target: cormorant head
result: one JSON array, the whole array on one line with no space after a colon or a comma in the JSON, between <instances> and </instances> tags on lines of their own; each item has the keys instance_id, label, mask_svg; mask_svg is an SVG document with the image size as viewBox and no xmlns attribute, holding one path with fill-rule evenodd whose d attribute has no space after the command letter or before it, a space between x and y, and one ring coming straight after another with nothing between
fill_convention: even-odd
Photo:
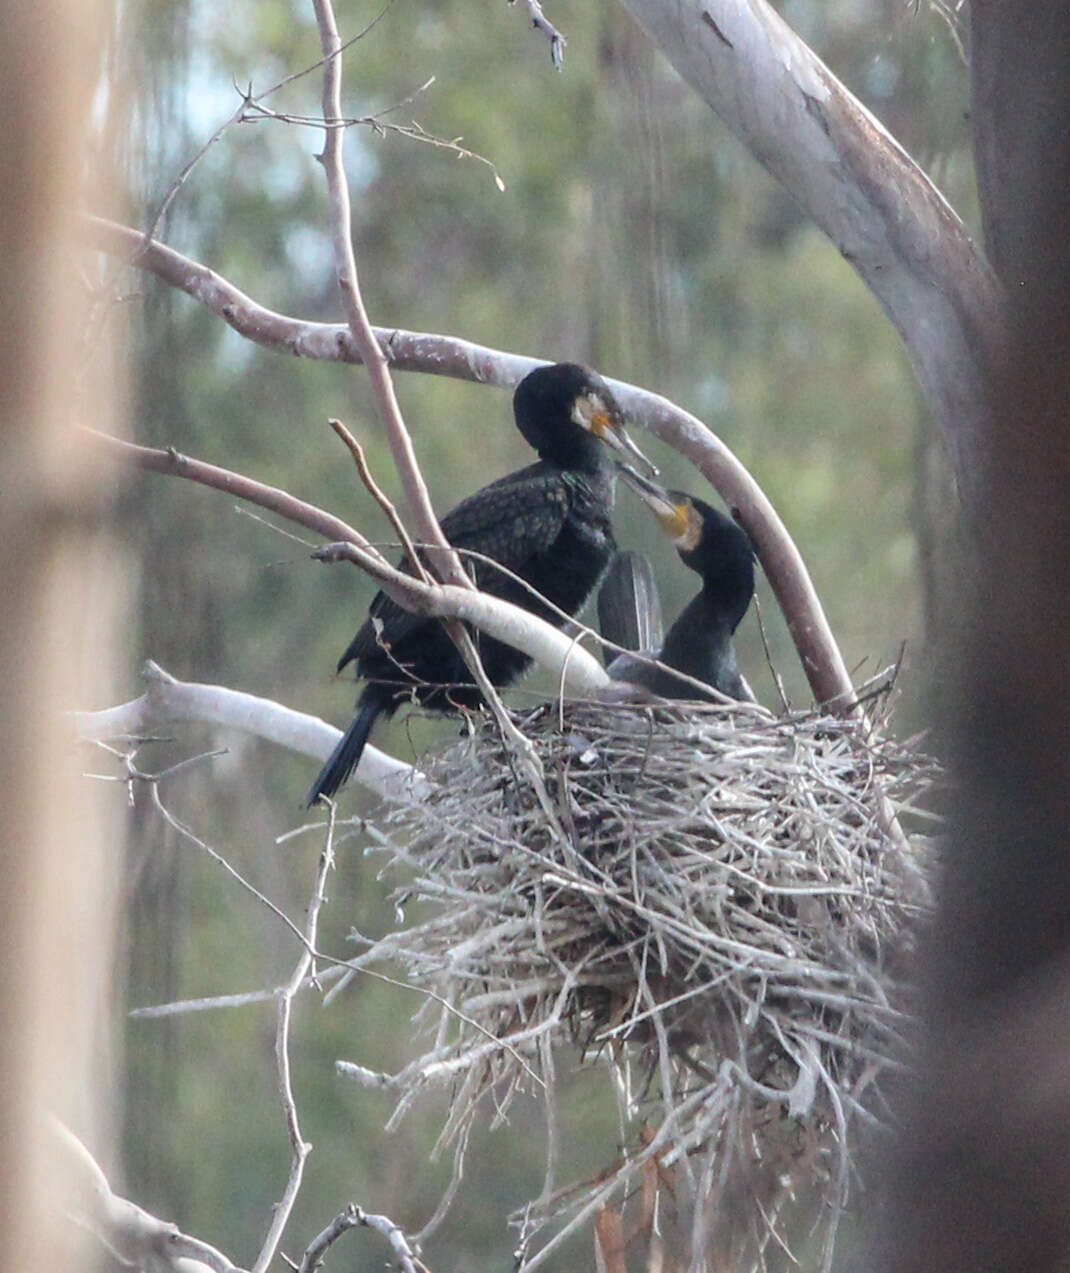
<instances>
[{"instance_id":1,"label":"cormorant head","mask_svg":"<svg viewBox=\"0 0 1070 1273\"><path fill-rule=\"evenodd\" d=\"M596 440L638 460L652 473L658 472L625 432L623 414L607 384L596 372L579 364L561 363L539 367L523 378L515 389L513 403L517 426L525 438L542 458L565 467L591 468L606 462Z\"/></svg>"},{"instance_id":2,"label":"cormorant head","mask_svg":"<svg viewBox=\"0 0 1070 1273\"><path fill-rule=\"evenodd\" d=\"M684 492L666 489L624 466L618 466L624 479L652 510L662 528L671 537L683 563L701 576L705 593L723 611L733 630L746 611L754 592L754 554L751 542L745 531L730 518L704 502Z\"/></svg>"}]
</instances>

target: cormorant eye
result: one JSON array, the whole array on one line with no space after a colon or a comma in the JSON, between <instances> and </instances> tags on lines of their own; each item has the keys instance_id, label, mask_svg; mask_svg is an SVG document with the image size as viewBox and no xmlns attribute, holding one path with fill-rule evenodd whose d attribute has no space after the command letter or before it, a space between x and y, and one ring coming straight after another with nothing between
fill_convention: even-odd
<instances>
[{"instance_id":1,"label":"cormorant eye","mask_svg":"<svg viewBox=\"0 0 1070 1273\"><path fill-rule=\"evenodd\" d=\"M576 397L571 417L575 423L602 438L610 427L610 416L606 405L597 393L589 392Z\"/></svg>"}]
</instances>

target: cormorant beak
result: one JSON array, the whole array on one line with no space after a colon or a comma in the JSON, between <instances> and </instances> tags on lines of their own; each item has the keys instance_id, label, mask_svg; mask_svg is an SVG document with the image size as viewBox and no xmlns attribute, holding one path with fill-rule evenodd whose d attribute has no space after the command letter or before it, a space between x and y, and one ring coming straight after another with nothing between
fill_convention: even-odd
<instances>
[{"instance_id":1,"label":"cormorant beak","mask_svg":"<svg viewBox=\"0 0 1070 1273\"><path fill-rule=\"evenodd\" d=\"M674 541L677 547L686 550L694 547L695 511L689 499L681 493L670 491L640 474L629 465L618 461L617 468L622 478L634 490L653 512L662 528Z\"/></svg>"},{"instance_id":2,"label":"cormorant beak","mask_svg":"<svg viewBox=\"0 0 1070 1273\"><path fill-rule=\"evenodd\" d=\"M653 476L658 473L658 469L643 453L626 432L621 414L615 403L608 403L596 391L580 395L575 401L572 417L575 422L592 433L607 445L623 454L631 457L638 462Z\"/></svg>"}]
</instances>

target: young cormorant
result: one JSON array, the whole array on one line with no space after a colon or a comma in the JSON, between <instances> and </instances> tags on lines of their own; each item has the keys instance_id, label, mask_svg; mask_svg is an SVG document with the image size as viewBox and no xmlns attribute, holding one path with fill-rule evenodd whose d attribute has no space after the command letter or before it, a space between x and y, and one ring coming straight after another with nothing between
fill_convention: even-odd
<instances>
[{"instance_id":1,"label":"young cormorant","mask_svg":"<svg viewBox=\"0 0 1070 1273\"><path fill-rule=\"evenodd\" d=\"M514 393L513 408L517 426L540 460L475 492L441 519L442 529L483 591L519 605L560 628L566 621L521 584L486 563L463 558L466 549L494 559L570 617L582 607L616 549L610 520L616 471L603 443L646 460L624 432L622 412L602 377L586 367L567 363L539 367L521 380ZM392 714L409 698L435 710L479 707L483 700L457 650L440 621L411 614L380 591L372 601L368 617L338 662L339 672L352 661L364 684L354 718L307 794L306 805L335 793L355 769L377 717ZM531 663L530 657L493 638L473 632L489 680L498 687L512 683Z\"/></svg>"},{"instance_id":2,"label":"young cormorant","mask_svg":"<svg viewBox=\"0 0 1070 1273\"><path fill-rule=\"evenodd\" d=\"M728 517L698 499L680 491L669 491L622 468L623 476L655 514L663 529L672 537L682 562L701 576L703 587L670 627L658 652L648 654L665 665L711 686L730 697L753 702L754 696L739 671L731 637L750 604L754 590L753 548L746 533ZM677 699L708 698L699 689L640 658L627 654L618 656L607 669L612 679L631 682L663 697Z\"/></svg>"}]
</instances>

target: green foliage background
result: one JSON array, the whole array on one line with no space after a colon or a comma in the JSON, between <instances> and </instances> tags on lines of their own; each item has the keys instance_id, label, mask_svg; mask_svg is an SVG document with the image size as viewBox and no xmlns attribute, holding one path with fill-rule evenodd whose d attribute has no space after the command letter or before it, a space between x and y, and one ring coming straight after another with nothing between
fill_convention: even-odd
<instances>
[{"instance_id":1,"label":"green foliage background","mask_svg":"<svg viewBox=\"0 0 1070 1273\"><path fill-rule=\"evenodd\" d=\"M501 0L393 0L386 9L339 0L343 37L379 20L346 55L346 110L420 124L493 160L507 185L500 193L484 164L368 127L350 130L348 156L362 287L374 322L457 335L531 355L582 360L664 394L697 413L734 448L768 492L803 549L849 664L871 674L908 647L900 727L925 724L924 697L908 653L924 640L918 569L926 522L930 435L898 338L852 270L674 74L619 7L550 0L550 16L569 37L564 72L552 71L547 43ZM122 515L141 562L136 630L131 635L130 696L140 660L150 656L177 675L253 691L345 723L354 691L330 676L373 591L353 570L316 567L306 547L243 515L218 494L144 475L131 480ZM238 469L329 508L385 540L388 531L325 422L337 414L362 438L382 484L396 490L360 369L303 362L249 346L187 298L136 278L134 436ZM290 1164L274 1078L272 1009L267 1005L125 1025L126 1185L136 1199L250 1262ZM119 10L109 50L116 86L106 101L135 223L145 225L176 172L237 104L232 84L262 89L320 57L310 5L277 1L146 0ZM449 1175L449 1161L427 1161L442 1111L432 1103L385 1136L390 1099L334 1078L335 1057L389 1070L403 1063L418 997L367 978L329 1009L304 1001L295 1024L295 1084L312 1158L286 1247L292 1257L350 1199L417 1229L428 1217ZM316 131L268 121L232 128L195 169L161 228L167 242L215 268L262 303L304 318L338 321ZM279 985L298 952L279 922L140 804L131 812L123 1005ZM895 0L795 0L782 11L937 180L959 212L972 216L972 176L965 144L966 73L941 17ZM296 824L311 764L237 736L228 755L165 784L167 805L296 919L307 902L319 846L317 835L279 841ZM398 380L401 401L439 508L527 459L502 392L412 375ZM436 1270L506 1266L515 1240L503 1217L540 1190L543 1150L535 1101L472 1145L460 1200L426 1254ZM341 844L322 946L346 952L350 927L372 936L395 923L387 886L355 833ZM612 1158L620 1135L606 1072L595 1067L570 1079L562 1104L570 1141L559 1178L596 1170ZM622 495L617 538L655 556L670 617L693 588L652 524ZM762 607L775 664L797 705L808 696L783 626L765 588ZM753 616L741 632L740 659L763 699L776 701ZM376 739L406 757L448 727L410 718ZM321 78L313 72L270 99L279 112L317 113ZM220 742L206 731L142 750L149 769ZM654 442L648 446L671 483L696 488L696 476ZM366 1234L341 1258L369 1266L383 1256ZM552 1268L591 1266L590 1246L581 1244Z\"/></svg>"}]
</instances>

